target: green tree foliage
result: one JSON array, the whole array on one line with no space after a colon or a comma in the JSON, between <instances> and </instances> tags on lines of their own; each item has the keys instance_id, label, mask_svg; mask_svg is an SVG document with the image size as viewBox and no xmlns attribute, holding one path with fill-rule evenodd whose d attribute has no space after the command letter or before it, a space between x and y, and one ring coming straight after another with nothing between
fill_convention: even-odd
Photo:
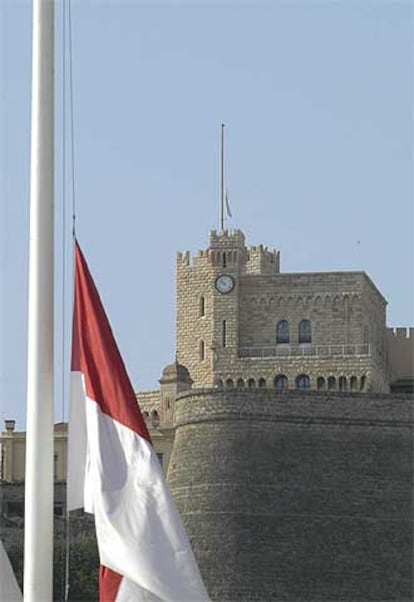
<instances>
[{"instance_id":1,"label":"green tree foliage","mask_svg":"<svg viewBox=\"0 0 414 602\"><path fill-rule=\"evenodd\" d=\"M69 599L71 602L92 601L98 600L99 596L98 589L99 565L99 557L95 537L89 536L78 540L70 545L69 564ZM54 558L54 601L64 600L65 564L65 546L63 542L59 542L55 547Z\"/></svg>"}]
</instances>

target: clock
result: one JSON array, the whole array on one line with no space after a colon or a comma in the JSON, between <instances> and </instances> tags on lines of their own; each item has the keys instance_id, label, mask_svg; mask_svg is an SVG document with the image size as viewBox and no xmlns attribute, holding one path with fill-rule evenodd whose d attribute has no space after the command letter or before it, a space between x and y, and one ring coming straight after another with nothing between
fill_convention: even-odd
<instances>
[{"instance_id":1,"label":"clock","mask_svg":"<svg viewBox=\"0 0 414 602\"><path fill-rule=\"evenodd\" d=\"M229 275L225 274L221 274L223 275L218 276L215 281L215 287L220 293L225 294L230 293L233 289L235 285L235 281L233 277Z\"/></svg>"}]
</instances>

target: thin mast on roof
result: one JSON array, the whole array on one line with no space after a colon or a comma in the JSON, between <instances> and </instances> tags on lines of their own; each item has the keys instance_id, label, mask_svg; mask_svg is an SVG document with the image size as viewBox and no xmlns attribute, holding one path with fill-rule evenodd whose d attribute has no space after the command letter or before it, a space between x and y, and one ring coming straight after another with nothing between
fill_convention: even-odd
<instances>
[{"instance_id":1,"label":"thin mast on roof","mask_svg":"<svg viewBox=\"0 0 414 602\"><path fill-rule=\"evenodd\" d=\"M32 81L30 200L29 281L28 336L27 424L26 449L24 579L24 602L34 602L52 600L53 550L53 421L54 415L53 384L53 342L54 304L53 300L54 242L54 0L33 0Z\"/></svg>"},{"instance_id":2,"label":"thin mast on roof","mask_svg":"<svg viewBox=\"0 0 414 602\"><path fill-rule=\"evenodd\" d=\"M221 125L221 217L220 224L222 233L225 228L225 211L228 217L232 217L229 204L227 187L225 179L224 151L224 131L225 125L223 122Z\"/></svg>"},{"instance_id":3,"label":"thin mast on roof","mask_svg":"<svg viewBox=\"0 0 414 602\"><path fill-rule=\"evenodd\" d=\"M225 222L224 213L224 129L225 125L223 122L221 125L221 231L224 231L224 220Z\"/></svg>"}]
</instances>

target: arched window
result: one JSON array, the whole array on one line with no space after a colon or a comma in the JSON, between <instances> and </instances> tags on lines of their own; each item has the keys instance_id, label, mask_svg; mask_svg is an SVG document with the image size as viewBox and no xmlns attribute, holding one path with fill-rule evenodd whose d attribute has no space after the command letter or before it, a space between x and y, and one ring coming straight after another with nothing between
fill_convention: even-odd
<instances>
[{"instance_id":1,"label":"arched window","mask_svg":"<svg viewBox=\"0 0 414 602\"><path fill-rule=\"evenodd\" d=\"M326 389L326 385L324 377L318 377L317 382L317 390L319 391L323 391Z\"/></svg>"},{"instance_id":2,"label":"arched window","mask_svg":"<svg viewBox=\"0 0 414 602\"><path fill-rule=\"evenodd\" d=\"M350 381L350 390L352 391L356 391L357 389L357 377L355 376L351 376Z\"/></svg>"},{"instance_id":3,"label":"arched window","mask_svg":"<svg viewBox=\"0 0 414 602\"><path fill-rule=\"evenodd\" d=\"M237 382L237 388L241 389L244 388L245 384L243 379L239 378Z\"/></svg>"},{"instance_id":4,"label":"arched window","mask_svg":"<svg viewBox=\"0 0 414 602\"><path fill-rule=\"evenodd\" d=\"M203 340L200 340L199 347L199 357L200 361L204 361L205 357L205 344Z\"/></svg>"},{"instance_id":5,"label":"arched window","mask_svg":"<svg viewBox=\"0 0 414 602\"><path fill-rule=\"evenodd\" d=\"M153 410L151 413L152 426L155 428L156 428L159 426L160 420L157 410Z\"/></svg>"},{"instance_id":6,"label":"arched window","mask_svg":"<svg viewBox=\"0 0 414 602\"><path fill-rule=\"evenodd\" d=\"M201 296L199 302L199 316L201 317L205 316L205 297L203 296Z\"/></svg>"},{"instance_id":7,"label":"arched window","mask_svg":"<svg viewBox=\"0 0 414 602\"><path fill-rule=\"evenodd\" d=\"M250 378L248 381L248 388L255 388L256 384L255 380L254 378Z\"/></svg>"},{"instance_id":8,"label":"arched window","mask_svg":"<svg viewBox=\"0 0 414 602\"><path fill-rule=\"evenodd\" d=\"M364 374L361 378L360 383L360 390L363 391L365 390L366 384L366 377Z\"/></svg>"},{"instance_id":9,"label":"arched window","mask_svg":"<svg viewBox=\"0 0 414 602\"><path fill-rule=\"evenodd\" d=\"M223 348L225 348L227 343L227 333L226 320L223 320L222 323L222 344Z\"/></svg>"},{"instance_id":10,"label":"arched window","mask_svg":"<svg viewBox=\"0 0 414 602\"><path fill-rule=\"evenodd\" d=\"M304 374L301 374L296 377L296 388L300 390L309 390L310 388L310 380L309 376Z\"/></svg>"},{"instance_id":11,"label":"arched window","mask_svg":"<svg viewBox=\"0 0 414 602\"><path fill-rule=\"evenodd\" d=\"M312 342L311 321L307 319L303 319L299 324L299 343L310 343Z\"/></svg>"},{"instance_id":12,"label":"arched window","mask_svg":"<svg viewBox=\"0 0 414 602\"><path fill-rule=\"evenodd\" d=\"M346 391L347 389L347 382L346 377L342 376L340 376L338 382L338 386L340 391Z\"/></svg>"},{"instance_id":13,"label":"arched window","mask_svg":"<svg viewBox=\"0 0 414 602\"><path fill-rule=\"evenodd\" d=\"M277 391L278 390L286 390L288 387L288 379L285 375L281 374L280 374L275 377L274 381L274 385Z\"/></svg>"},{"instance_id":14,"label":"arched window","mask_svg":"<svg viewBox=\"0 0 414 602\"><path fill-rule=\"evenodd\" d=\"M226 254L227 253L223 252L222 259L222 265L223 267L227 267L227 259Z\"/></svg>"},{"instance_id":15,"label":"arched window","mask_svg":"<svg viewBox=\"0 0 414 602\"><path fill-rule=\"evenodd\" d=\"M336 381L335 377L331 376L328 379L328 389L329 391L337 389L336 388Z\"/></svg>"},{"instance_id":16,"label":"arched window","mask_svg":"<svg viewBox=\"0 0 414 602\"><path fill-rule=\"evenodd\" d=\"M258 382L259 389L260 388L266 388L266 379L264 378L260 378Z\"/></svg>"},{"instance_id":17,"label":"arched window","mask_svg":"<svg viewBox=\"0 0 414 602\"><path fill-rule=\"evenodd\" d=\"M234 387L234 383L233 379L230 378L226 380L226 388L231 389L235 388Z\"/></svg>"},{"instance_id":18,"label":"arched window","mask_svg":"<svg viewBox=\"0 0 414 602\"><path fill-rule=\"evenodd\" d=\"M286 320L282 320L277 323L276 330L276 343L279 344L288 343L290 342L289 331L289 322Z\"/></svg>"},{"instance_id":19,"label":"arched window","mask_svg":"<svg viewBox=\"0 0 414 602\"><path fill-rule=\"evenodd\" d=\"M223 380L219 378L220 379L217 379L216 383L216 387L220 389L223 389L224 387Z\"/></svg>"}]
</instances>

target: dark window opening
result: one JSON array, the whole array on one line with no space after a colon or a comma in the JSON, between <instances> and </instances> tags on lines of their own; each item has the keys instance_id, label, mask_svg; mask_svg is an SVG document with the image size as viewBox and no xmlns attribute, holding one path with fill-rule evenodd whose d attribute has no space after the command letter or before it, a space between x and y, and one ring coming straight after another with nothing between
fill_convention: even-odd
<instances>
[{"instance_id":1,"label":"dark window opening","mask_svg":"<svg viewBox=\"0 0 414 602\"><path fill-rule=\"evenodd\" d=\"M152 425L155 429L156 428L159 426L160 422L160 420L158 412L155 410L154 409L151 413Z\"/></svg>"},{"instance_id":2,"label":"dark window opening","mask_svg":"<svg viewBox=\"0 0 414 602\"><path fill-rule=\"evenodd\" d=\"M303 374L296 376L296 388L299 390L309 390L310 388L310 379L308 375Z\"/></svg>"},{"instance_id":3,"label":"dark window opening","mask_svg":"<svg viewBox=\"0 0 414 602\"><path fill-rule=\"evenodd\" d=\"M311 343L312 339L311 324L310 320L304 319L299 324L299 343Z\"/></svg>"},{"instance_id":4,"label":"dark window opening","mask_svg":"<svg viewBox=\"0 0 414 602\"><path fill-rule=\"evenodd\" d=\"M200 297L199 308L199 316L201 317L205 316L205 300L204 296L202 296Z\"/></svg>"},{"instance_id":5,"label":"dark window opening","mask_svg":"<svg viewBox=\"0 0 414 602\"><path fill-rule=\"evenodd\" d=\"M317 382L317 390L319 391L323 391L326 389L326 385L324 377L318 377Z\"/></svg>"},{"instance_id":6,"label":"dark window opening","mask_svg":"<svg viewBox=\"0 0 414 602\"><path fill-rule=\"evenodd\" d=\"M54 506L54 515L57 516L63 516L64 510L63 504L61 503L55 503Z\"/></svg>"},{"instance_id":7,"label":"dark window opening","mask_svg":"<svg viewBox=\"0 0 414 602\"><path fill-rule=\"evenodd\" d=\"M279 375L275 377L274 384L276 389L279 390L286 390L288 387L288 378L284 375Z\"/></svg>"},{"instance_id":8,"label":"dark window opening","mask_svg":"<svg viewBox=\"0 0 414 602\"><path fill-rule=\"evenodd\" d=\"M361 378L360 383L360 390L363 391L365 390L366 384L366 377L364 374Z\"/></svg>"},{"instance_id":9,"label":"dark window opening","mask_svg":"<svg viewBox=\"0 0 414 602\"><path fill-rule=\"evenodd\" d=\"M276 343L279 344L284 344L289 343L290 339L289 332L289 322L286 320L282 320L278 322L276 329Z\"/></svg>"}]
</instances>

